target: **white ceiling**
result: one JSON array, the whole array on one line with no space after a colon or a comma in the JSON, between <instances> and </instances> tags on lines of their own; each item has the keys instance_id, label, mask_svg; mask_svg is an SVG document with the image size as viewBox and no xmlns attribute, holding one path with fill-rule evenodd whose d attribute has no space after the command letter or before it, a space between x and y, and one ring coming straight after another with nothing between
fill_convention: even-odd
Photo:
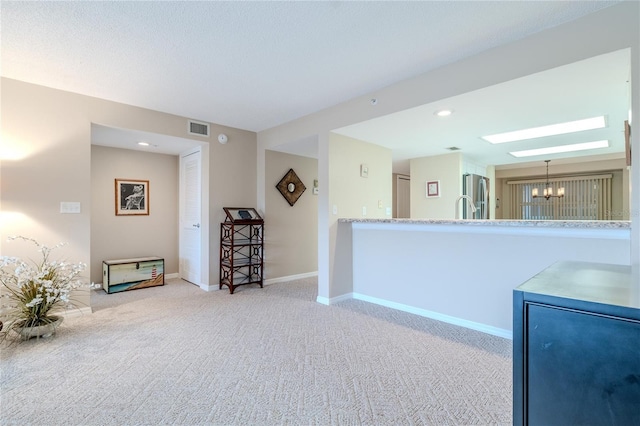
<instances>
[{"instance_id":1,"label":"white ceiling","mask_svg":"<svg viewBox=\"0 0 640 426\"><path fill-rule=\"evenodd\" d=\"M5 77L237 128L260 131L380 89L394 83L619 3L594 1L539 2L447 1L399 2L1 2L1 75ZM546 124L545 109L576 110L568 105L559 107L567 92L566 82L546 96L537 100L538 88L522 92L516 101L505 99L513 91L503 88L498 96L487 91L450 100L456 112L447 123L433 121L433 105L373 121L370 127L360 124L341 130L345 133L366 140L375 133L375 143L392 147L398 157L430 155L444 146L457 145L472 153L471 136L452 131L479 125L473 137L477 144L478 131L496 132L516 128L516 121L500 122L493 119L526 119ZM381 131L384 121L400 120L405 133L402 137L396 127ZM94 144L108 139L106 130L94 125ZM175 151L179 142L158 139L153 144ZM119 141L127 134L133 139L153 136L118 132ZM425 125L435 134L421 137ZM406 123L412 113L421 122ZM527 111L523 106L534 108L539 101L545 106ZM455 134L455 142L444 141ZM605 111L611 117L619 112Z\"/></svg>"},{"instance_id":2,"label":"white ceiling","mask_svg":"<svg viewBox=\"0 0 640 426\"><path fill-rule=\"evenodd\" d=\"M629 118L630 96L630 51L624 49L465 94L338 129L334 132L393 149L394 171L409 172L408 159L451 153L447 147L458 147L465 157L481 165L509 165L555 159L592 156L623 157L625 145L624 134L624 121ZM481 136L589 118L605 115L607 128L494 145L482 140ZM562 145L567 145L608 139L610 148L532 157L515 158L508 152ZM443 108L455 111L450 117L437 117L434 113Z\"/></svg>"}]
</instances>

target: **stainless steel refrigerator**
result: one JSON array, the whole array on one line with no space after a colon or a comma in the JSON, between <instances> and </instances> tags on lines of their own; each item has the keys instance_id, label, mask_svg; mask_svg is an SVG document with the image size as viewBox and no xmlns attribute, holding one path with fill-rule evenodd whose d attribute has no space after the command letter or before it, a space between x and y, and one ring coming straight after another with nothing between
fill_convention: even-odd
<instances>
[{"instance_id":1,"label":"stainless steel refrigerator","mask_svg":"<svg viewBox=\"0 0 640 426\"><path fill-rule=\"evenodd\" d=\"M489 219L489 196L490 184L489 179L483 176L474 174L463 174L463 194L469 196L473 201L474 206L477 208L476 212L472 213L467 203L463 203L463 219Z\"/></svg>"}]
</instances>

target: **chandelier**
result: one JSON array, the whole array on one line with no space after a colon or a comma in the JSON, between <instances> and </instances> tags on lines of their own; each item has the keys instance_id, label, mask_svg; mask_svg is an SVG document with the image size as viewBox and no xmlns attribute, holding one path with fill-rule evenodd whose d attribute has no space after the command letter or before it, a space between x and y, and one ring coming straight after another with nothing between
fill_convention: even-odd
<instances>
[{"instance_id":1,"label":"chandelier","mask_svg":"<svg viewBox=\"0 0 640 426\"><path fill-rule=\"evenodd\" d=\"M548 169L550 160L545 160L546 164L546 181L545 186L542 197L548 200L553 197L556 198L562 198L565 194L564 187L558 188L558 192L555 196L553 193L553 189L549 182L549 174ZM535 198L541 197L538 192L538 188L532 188L532 197Z\"/></svg>"}]
</instances>

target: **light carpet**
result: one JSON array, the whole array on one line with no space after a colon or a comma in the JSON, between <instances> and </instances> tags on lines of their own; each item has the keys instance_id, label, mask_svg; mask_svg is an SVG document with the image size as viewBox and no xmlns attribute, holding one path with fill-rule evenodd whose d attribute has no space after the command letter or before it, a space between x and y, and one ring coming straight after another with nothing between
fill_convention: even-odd
<instances>
[{"instance_id":1,"label":"light carpet","mask_svg":"<svg viewBox=\"0 0 640 426\"><path fill-rule=\"evenodd\" d=\"M1 425L506 425L511 424L511 359L512 341L357 300L350 300L329 306L316 303L316 279L306 279L264 286L243 286L232 295L227 290L206 292L189 283L174 279L163 286L108 295L101 291L92 291L93 314L67 318L54 336L1 347Z\"/></svg>"}]
</instances>

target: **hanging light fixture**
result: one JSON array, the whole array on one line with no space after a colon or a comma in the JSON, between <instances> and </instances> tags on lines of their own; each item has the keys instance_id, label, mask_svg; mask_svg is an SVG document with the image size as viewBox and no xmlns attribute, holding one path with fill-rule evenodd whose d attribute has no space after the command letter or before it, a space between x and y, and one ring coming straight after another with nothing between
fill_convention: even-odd
<instances>
[{"instance_id":1,"label":"hanging light fixture","mask_svg":"<svg viewBox=\"0 0 640 426\"><path fill-rule=\"evenodd\" d=\"M545 186L542 197L548 200L553 197L554 198L562 198L565 194L564 187L558 188L558 192L555 196L553 193L553 189L549 181L549 174L548 169L550 160L545 160L546 164L546 181ZM538 188L532 188L532 197L535 198L541 197L538 192Z\"/></svg>"}]
</instances>

